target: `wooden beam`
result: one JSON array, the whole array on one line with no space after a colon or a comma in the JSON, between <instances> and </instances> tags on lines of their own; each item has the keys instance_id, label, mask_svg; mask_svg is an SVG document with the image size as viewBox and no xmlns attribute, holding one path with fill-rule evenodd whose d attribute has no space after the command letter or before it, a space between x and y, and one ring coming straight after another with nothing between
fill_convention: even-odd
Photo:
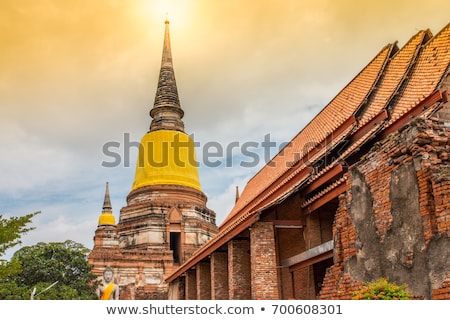
<instances>
[{"instance_id":1,"label":"wooden beam","mask_svg":"<svg viewBox=\"0 0 450 320\"><path fill-rule=\"evenodd\" d=\"M333 251L329 251L310 259L299 263L291 267L289 267L289 271L292 272L294 271L305 267L325 260L333 257Z\"/></svg>"},{"instance_id":2,"label":"wooden beam","mask_svg":"<svg viewBox=\"0 0 450 320\"><path fill-rule=\"evenodd\" d=\"M282 267L288 267L294 270L326 259L333 256L333 252L334 244L333 239L323 243L310 249L300 253L285 260L281 262Z\"/></svg>"},{"instance_id":3,"label":"wooden beam","mask_svg":"<svg viewBox=\"0 0 450 320\"><path fill-rule=\"evenodd\" d=\"M357 130L350 138L352 142L356 142L357 141L365 135L371 130L372 130L374 126L378 124L379 122L387 120L389 117L387 110L383 109L381 112L367 123Z\"/></svg>"},{"instance_id":4,"label":"wooden beam","mask_svg":"<svg viewBox=\"0 0 450 320\"><path fill-rule=\"evenodd\" d=\"M344 192L345 192L347 187L345 183L340 184L340 185L326 193L316 200L312 202L312 203L305 207L306 213L311 213L332 200L337 197Z\"/></svg>"},{"instance_id":5,"label":"wooden beam","mask_svg":"<svg viewBox=\"0 0 450 320\"><path fill-rule=\"evenodd\" d=\"M447 99L447 91L442 91L437 90L414 107L398 119L392 124L383 131L380 136L382 139L386 137L390 134L398 130L408 123L414 118L416 117L425 110L431 106L435 103L440 102L445 102Z\"/></svg>"},{"instance_id":6,"label":"wooden beam","mask_svg":"<svg viewBox=\"0 0 450 320\"><path fill-rule=\"evenodd\" d=\"M311 173L313 169L310 167L304 167L300 172L296 174L296 177L291 179L275 191L269 196L258 204L252 207L251 206L251 211L255 211L260 210L273 201L280 197L288 190L294 186L297 185L299 180L301 180ZM280 179L278 179L272 186L278 184ZM281 176L285 178L285 175Z\"/></svg>"},{"instance_id":7,"label":"wooden beam","mask_svg":"<svg viewBox=\"0 0 450 320\"><path fill-rule=\"evenodd\" d=\"M272 221L275 228L298 228L296 229L303 228L305 225L305 221L303 220L274 220Z\"/></svg>"},{"instance_id":8,"label":"wooden beam","mask_svg":"<svg viewBox=\"0 0 450 320\"><path fill-rule=\"evenodd\" d=\"M343 172L346 171L346 168L340 164L338 164L330 170L318 178L308 185L307 186L306 188L302 190L304 194L307 194L315 190L324 184L333 179Z\"/></svg>"}]
</instances>

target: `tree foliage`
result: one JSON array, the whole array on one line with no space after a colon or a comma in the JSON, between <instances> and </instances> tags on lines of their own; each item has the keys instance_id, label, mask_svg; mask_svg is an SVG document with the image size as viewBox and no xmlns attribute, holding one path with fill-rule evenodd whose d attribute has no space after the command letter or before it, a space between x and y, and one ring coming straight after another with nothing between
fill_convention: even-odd
<instances>
[{"instance_id":1,"label":"tree foliage","mask_svg":"<svg viewBox=\"0 0 450 320\"><path fill-rule=\"evenodd\" d=\"M37 212L18 217L3 218L0 214L0 256L4 255L7 250L21 243L20 239L22 235L34 229L34 227L27 227L28 224L31 223L31 219L41 212Z\"/></svg>"},{"instance_id":2,"label":"tree foliage","mask_svg":"<svg viewBox=\"0 0 450 320\"><path fill-rule=\"evenodd\" d=\"M87 262L87 256L89 249L80 244L70 240L63 242L37 243L36 245L24 247L15 252L11 260L13 262L19 262L22 267L21 273L9 276L3 284L0 284L0 299L29 299L32 291L36 287L36 299L50 299L54 300L73 299L96 299L94 281L98 277L90 272L93 268ZM26 295L23 294L22 288L26 288ZM56 284L49 289L44 290L53 284ZM10 283L14 283L15 287Z\"/></svg>"},{"instance_id":3,"label":"tree foliage","mask_svg":"<svg viewBox=\"0 0 450 320\"><path fill-rule=\"evenodd\" d=\"M41 212L35 212L24 216L16 217L5 218L0 214L0 258L4 255L7 250L17 245L21 244L21 236L34 229L34 227L28 227L33 217ZM16 274L20 272L20 265L17 261L13 262L9 262L3 259L0 259L0 281L4 278L9 275Z\"/></svg>"}]
</instances>

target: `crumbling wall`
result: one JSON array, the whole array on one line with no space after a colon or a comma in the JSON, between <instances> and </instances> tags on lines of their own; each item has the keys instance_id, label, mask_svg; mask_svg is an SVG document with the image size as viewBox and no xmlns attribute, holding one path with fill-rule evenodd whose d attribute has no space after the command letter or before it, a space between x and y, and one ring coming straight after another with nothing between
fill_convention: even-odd
<instances>
[{"instance_id":1,"label":"crumbling wall","mask_svg":"<svg viewBox=\"0 0 450 320\"><path fill-rule=\"evenodd\" d=\"M373 281L382 276L401 284L405 283L416 298L427 299L448 299L450 295L449 281L450 277L450 173L449 151L450 132L444 123L439 121L418 119L399 131L376 143L372 149L357 163L351 167L347 174L347 191L339 197L340 204L335 217L333 229L335 246L334 265L327 271L320 297L326 299L351 299L351 292L357 289L364 281Z\"/></svg>"}]
</instances>

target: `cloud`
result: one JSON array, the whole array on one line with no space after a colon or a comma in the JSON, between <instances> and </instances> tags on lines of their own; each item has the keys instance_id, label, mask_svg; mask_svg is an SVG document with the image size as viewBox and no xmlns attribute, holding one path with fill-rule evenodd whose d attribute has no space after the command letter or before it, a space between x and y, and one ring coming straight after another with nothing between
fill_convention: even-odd
<instances>
[{"instance_id":1,"label":"cloud","mask_svg":"<svg viewBox=\"0 0 450 320\"><path fill-rule=\"evenodd\" d=\"M76 155L72 155L67 151L63 149L58 149L48 145L37 136L16 124L11 122L6 122L0 121L2 132L0 136L0 146L3 151L3 155L0 159L0 168L2 168L2 183L0 183L0 193L16 197L30 190L37 189L50 183L55 183L60 182L67 178L71 173L73 169L72 163L76 163Z\"/></svg>"}]
</instances>

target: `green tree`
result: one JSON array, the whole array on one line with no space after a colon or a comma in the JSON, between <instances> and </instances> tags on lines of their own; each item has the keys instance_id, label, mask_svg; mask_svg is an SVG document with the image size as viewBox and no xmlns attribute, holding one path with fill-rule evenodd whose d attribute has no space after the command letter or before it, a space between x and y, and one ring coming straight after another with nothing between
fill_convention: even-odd
<instances>
[{"instance_id":1,"label":"green tree","mask_svg":"<svg viewBox=\"0 0 450 320\"><path fill-rule=\"evenodd\" d=\"M15 252L11 260L19 262L22 267L22 271L18 274L8 277L4 283L7 283L9 287L3 285L3 296L1 289L2 285L0 283L0 299L29 299L32 291L36 288L36 299L45 299L60 300L75 299L79 300L86 299L96 299L95 290L95 280L97 276L91 272L92 266L87 263L87 256L90 250L80 244L70 240L63 242L37 243L36 245L24 247ZM27 295L23 296L22 288L26 288ZM15 284L18 288L14 288L11 283ZM16 291L14 292L8 291L8 288ZM50 289L44 290L52 285Z\"/></svg>"},{"instance_id":2,"label":"green tree","mask_svg":"<svg viewBox=\"0 0 450 320\"><path fill-rule=\"evenodd\" d=\"M6 260L1 258L5 253L9 249L21 243L21 236L34 229L34 227L27 227L31 222L32 218L41 212L36 212L19 217L15 217L5 218L0 214L0 281L9 275L16 274L20 272L20 265L17 261L13 261L9 262Z\"/></svg>"}]
</instances>

